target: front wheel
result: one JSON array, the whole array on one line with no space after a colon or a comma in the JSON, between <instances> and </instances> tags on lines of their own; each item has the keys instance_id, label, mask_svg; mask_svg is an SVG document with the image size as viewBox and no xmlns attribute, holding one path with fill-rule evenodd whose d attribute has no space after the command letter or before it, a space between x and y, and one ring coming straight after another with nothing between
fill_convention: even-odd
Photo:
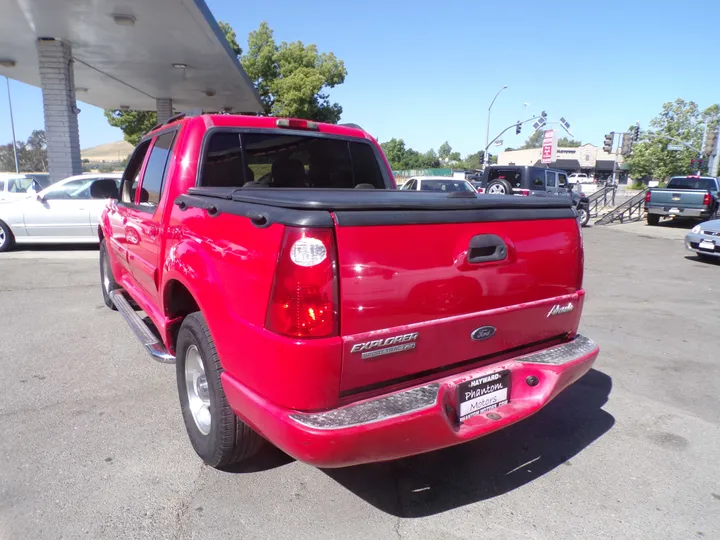
<instances>
[{"instance_id":1,"label":"front wheel","mask_svg":"<svg viewBox=\"0 0 720 540\"><path fill-rule=\"evenodd\" d=\"M198 311L189 315L184 319L178 334L176 353L176 366L177 382L181 409L186 429L192 445L199 457L210 466L220 469L247 460L257 452L263 442L262 438L235 415L229 405L221 383L222 367L214 343L203 315Z\"/></svg>"}]
</instances>

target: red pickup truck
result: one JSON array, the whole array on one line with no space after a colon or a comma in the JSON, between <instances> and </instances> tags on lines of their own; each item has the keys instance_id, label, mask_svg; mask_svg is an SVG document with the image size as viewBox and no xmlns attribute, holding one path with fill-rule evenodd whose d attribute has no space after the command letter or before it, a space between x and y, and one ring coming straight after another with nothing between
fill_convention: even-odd
<instances>
[{"instance_id":1,"label":"red pickup truck","mask_svg":"<svg viewBox=\"0 0 720 540\"><path fill-rule=\"evenodd\" d=\"M398 191L379 144L362 129L293 119L228 115L202 115L175 118L149 132L131 156L116 199L107 204L99 227L101 284L106 305L119 310L154 359L175 364L182 415L193 447L205 462L219 469L251 457L267 440L297 459L321 467L337 467L398 458L450 446L488 434L532 415L589 370L599 351L595 343L577 333L584 298L582 235L569 199L490 196L467 193Z\"/></svg>"}]
</instances>

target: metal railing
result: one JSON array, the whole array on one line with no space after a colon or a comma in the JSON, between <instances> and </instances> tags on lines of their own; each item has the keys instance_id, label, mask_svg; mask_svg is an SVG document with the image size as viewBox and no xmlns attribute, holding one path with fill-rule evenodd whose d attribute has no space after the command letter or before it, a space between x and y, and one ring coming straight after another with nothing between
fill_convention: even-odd
<instances>
[{"instance_id":1,"label":"metal railing","mask_svg":"<svg viewBox=\"0 0 720 540\"><path fill-rule=\"evenodd\" d=\"M644 214L644 208L645 194L649 190L645 189L635 195L631 198L608 213L594 223L596 225L606 225L616 221L623 223L626 221L638 221L642 219Z\"/></svg>"},{"instance_id":2,"label":"metal railing","mask_svg":"<svg viewBox=\"0 0 720 540\"><path fill-rule=\"evenodd\" d=\"M588 210L591 217L598 217L600 210L601 210L609 206L614 206L617 187L611 186L605 186L588 196L589 206Z\"/></svg>"}]
</instances>

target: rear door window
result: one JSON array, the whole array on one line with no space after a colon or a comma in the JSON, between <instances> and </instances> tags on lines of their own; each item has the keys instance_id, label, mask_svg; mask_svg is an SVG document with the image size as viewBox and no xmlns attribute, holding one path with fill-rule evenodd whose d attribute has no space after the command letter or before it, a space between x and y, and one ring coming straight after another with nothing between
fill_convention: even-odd
<instances>
[{"instance_id":1,"label":"rear door window","mask_svg":"<svg viewBox=\"0 0 720 540\"><path fill-rule=\"evenodd\" d=\"M207 145L199 183L204 186L223 187L240 187L244 186L290 188L370 188L385 189L386 180L375 149L365 141L352 141L336 138L293 133L227 132L215 132L211 136Z\"/></svg>"},{"instance_id":2,"label":"rear door window","mask_svg":"<svg viewBox=\"0 0 720 540\"><path fill-rule=\"evenodd\" d=\"M536 168L529 169L528 189L536 191L541 190L545 190L545 184L546 180L545 175L545 170Z\"/></svg>"},{"instance_id":3,"label":"rear door window","mask_svg":"<svg viewBox=\"0 0 720 540\"><path fill-rule=\"evenodd\" d=\"M150 140L146 140L139 145L131 156L122 178L120 198L121 202L131 204L135 204L135 197L144 161L148 150L150 146Z\"/></svg>"},{"instance_id":4,"label":"rear door window","mask_svg":"<svg viewBox=\"0 0 720 540\"><path fill-rule=\"evenodd\" d=\"M557 187L557 173L553 171L545 171L546 187L550 188L554 188Z\"/></svg>"},{"instance_id":5,"label":"rear door window","mask_svg":"<svg viewBox=\"0 0 720 540\"><path fill-rule=\"evenodd\" d=\"M563 188L567 187L567 183L568 183L567 177L565 173L558 173L558 187Z\"/></svg>"}]
</instances>

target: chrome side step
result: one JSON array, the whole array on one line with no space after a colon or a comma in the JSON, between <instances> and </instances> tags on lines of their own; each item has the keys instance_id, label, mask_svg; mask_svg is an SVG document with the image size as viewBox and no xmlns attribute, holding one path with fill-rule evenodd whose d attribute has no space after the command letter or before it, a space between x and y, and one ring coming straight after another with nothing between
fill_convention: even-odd
<instances>
[{"instance_id":1,"label":"chrome side step","mask_svg":"<svg viewBox=\"0 0 720 540\"><path fill-rule=\"evenodd\" d=\"M119 312L124 318L131 329L136 336L149 353L153 359L161 363L174 364L176 360L175 357L168 352L161 341L155 335L132 307L124 296L121 290L113 290L109 295L113 303Z\"/></svg>"}]
</instances>

